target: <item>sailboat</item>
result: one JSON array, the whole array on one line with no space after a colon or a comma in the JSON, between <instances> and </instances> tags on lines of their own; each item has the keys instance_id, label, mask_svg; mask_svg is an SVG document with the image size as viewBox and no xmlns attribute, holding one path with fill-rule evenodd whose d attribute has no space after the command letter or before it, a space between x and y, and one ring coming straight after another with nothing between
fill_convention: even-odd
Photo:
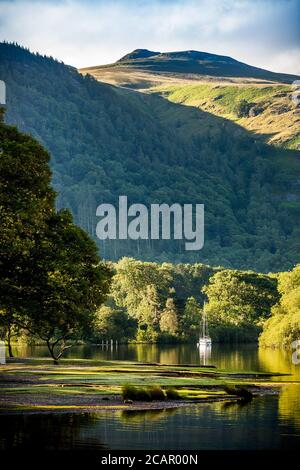
<instances>
[{"instance_id":1,"label":"sailboat","mask_svg":"<svg viewBox=\"0 0 300 470\"><path fill-rule=\"evenodd\" d=\"M211 337L209 335L207 320L207 316L205 307L205 303L204 301L203 311L202 326L202 330L200 334L198 344L197 342L197 347L202 348L200 349L206 348L210 348L212 343Z\"/></svg>"}]
</instances>

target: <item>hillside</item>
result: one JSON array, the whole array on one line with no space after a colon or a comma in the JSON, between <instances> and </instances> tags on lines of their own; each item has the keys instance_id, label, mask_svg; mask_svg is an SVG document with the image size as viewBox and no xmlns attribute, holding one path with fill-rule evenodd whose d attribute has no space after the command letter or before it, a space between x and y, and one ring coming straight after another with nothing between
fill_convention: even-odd
<instances>
[{"instance_id":1,"label":"hillside","mask_svg":"<svg viewBox=\"0 0 300 470\"><path fill-rule=\"evenodd\" d=\"M153 87L150 92L156 93L173 102L195 107L213 114L233 121L253 133L260 139L269 143L287 148L300 149L300 108L295 106L291 98L292 88L286 85L265 85L255 86L250 84L246 85L201 84L193 85L188 84L182 85L176 85ZM238 105L242 102L246 103L245 112L240 113Z\"/></svg>"},{"instance_id":2,"label":"hillside","mask_svg":"<svg viewBox=\"0 0 300 470\"><path fill-rule=\"evenodd\" d=\"M266 142L290 148L297 149L300 144L300 109L295 106L291 98L292 90L290 83L300 77L291 75L275 73L249 66L228 57L194 51L187 51L179 53L166 53L162 54L150 51L137 49L122 58L114 64L87 68L79 70L84 74L90 74L100 81L123 87L128 87L149 93L156 93L173 102L196 107L200 109L236 122L241 126L250 131L255 133ZM250 110L243 116L239 116L235 109L241 100L246 100Z\"/></svg>"},{"instance_id":3,"label":"hillside","mask_svg":"<svg viewBox=\"0 0 300 470\"><path fill-rule=\"evenodd\" d=\"M171 102L156 94L144 94L98 82L89 76L84 77L73 68L46 57L35 55L15 45L0 44L0 76L7 84L7 107L6 120L31 133L50 151L54 186L59 195L57 205L71 207L76 222L94 236L97 219L95 213L97 205L104 202L116 203L119 195L127 194L129 202L205 203L206 240L204 249L199 252L185 252L181 241L114 241L98 242L103 258L116 259L127 254L147 260L199 262L265 271L290 268L300 259L299 231L300 205L300 163L297 152L275 148L264 143L235 123L198 108Z\"/></svg>"}]
</instances>

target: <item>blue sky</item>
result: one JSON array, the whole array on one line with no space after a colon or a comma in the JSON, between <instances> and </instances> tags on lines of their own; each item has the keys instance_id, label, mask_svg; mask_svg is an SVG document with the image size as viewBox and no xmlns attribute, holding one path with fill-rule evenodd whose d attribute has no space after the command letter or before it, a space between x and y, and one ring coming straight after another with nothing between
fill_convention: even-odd
<instances>
[{"instance_id":1,"label":"blue sky","mask_svg":"<svg viewBox=\"0 0 300 470\"><path fill-rule=\"evenodd\" d=\"M0 39L17 42L43 54L51 55L72 65L79 67L113 62L131 50L141 48L162 51L193 49L228 55L247 63L272 70L300 74L300 0L113 0L0 0Z\"/></svg>"}]
</instances>

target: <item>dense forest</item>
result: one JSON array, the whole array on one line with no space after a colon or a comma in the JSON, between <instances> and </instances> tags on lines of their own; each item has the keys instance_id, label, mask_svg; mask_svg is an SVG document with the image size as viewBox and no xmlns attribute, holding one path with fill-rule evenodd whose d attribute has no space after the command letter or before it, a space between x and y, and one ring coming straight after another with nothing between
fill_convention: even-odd
<instances>
[{"instance_id":1,"label":"dense forest","mask_svg":"<svg viewBox=\"0 0 300 470\"><path fill-rule=\"evenodd\" d=\"M299 228L300 206L297 194L298 167L292 165L283 170L282 162L285 158L295 160L297 152L273 147L256 139L255 135L229 121L198 109L171 103L159 96L144 94L99 83L90 76L82 76L73 68L50 58L31 53L25 49L13 44L1 43L0 48L0 77L7 84L7 104L6 121L33 135L52 154L50 163L53 174L53 185L58 194L56 202L57 209L66 208L71 209L75 222L95 239L96 207L103 202L117 203L118 195L127 195L129 203L205 203L205 248L198 252L185 252L182 241L150 240L121 240L101 242L97 240L102 258L115 261L124 256L138 258L144 261L198 263L242 269L253 269L264 272L288 269L300 260L300 245Z\"/></svg>"},{"instance_id":2,"label":"dense forest","mask_svg":"<svg viewBox=\"0 0 300 470\"><path fill-rule=\"evenodd\" d=\"M1 226L0 249L0 336L7 339L10 355L12 351L11 343L14 338L23 337L45 342L53 359L57 362L65 350L78 340L92 341L97 343L110 340L148 342L193 342L198 336L205 302L209 321L210 333L214 341L225 342L247 342L260 340L261 344L268 346L288 345L299 336L299 265L289 272L269 275L254 272L211 267L202 263L186 264L148 262L125 257L116 263L100 261L95 244L85 231L75 225L68 210L55 208L55 194L51 186L51 174L48 164L50 155L36 140L12 127L0 122L0 212Z\"/></svg>"},{"instance_id":3,"label":"dense forest","mask_svg":"<svg viewBox=\"0 0 300 470\"><path fill-rule=\"evenodd\" d=\"M105 304L97 311L94 322L87 336L95 342L107 341L111 338L121 341L164 342L180 341L187 342L196 342L200 329L204 300L209 320L210 333L214 341L225 342L252 342L257 340L266 320L270 316L271 308L279 299L276 277L257 273L211 267L201 264L180 264L144 262L130 258L124 258L113 266L114 273L109 297Z\"/></svg>"}]
</instances>

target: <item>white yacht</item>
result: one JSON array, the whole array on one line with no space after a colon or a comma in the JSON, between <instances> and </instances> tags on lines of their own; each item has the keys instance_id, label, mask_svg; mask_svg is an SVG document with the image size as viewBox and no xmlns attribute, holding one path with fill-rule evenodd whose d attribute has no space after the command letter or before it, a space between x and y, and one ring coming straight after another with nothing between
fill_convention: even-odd
<instances>
[{"instance_id":1,"label":"white yacht","mask_svg":"<svg viewBox=\"0 0 300 470\"><path fill-rule=\"evenodd\" d=\"M205 303L204 301L203 311L202 326L202 330L200 334L198 344L197 342L197 347L202 348L200 349L206 348L210 348L212 344L212 341L210 336L209 335L207 319L207 316L205 307Z\"/></svg>"}]
</instances>

